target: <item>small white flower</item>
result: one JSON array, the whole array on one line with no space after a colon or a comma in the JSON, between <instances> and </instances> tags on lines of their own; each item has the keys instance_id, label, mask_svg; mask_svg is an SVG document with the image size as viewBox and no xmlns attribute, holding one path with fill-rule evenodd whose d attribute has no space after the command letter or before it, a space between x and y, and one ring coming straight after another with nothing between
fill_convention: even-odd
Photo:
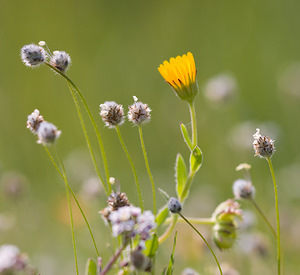
<instances>
[{"instance_id":1,"label":"small white flower","mask_svg":"<svg viewBox=\"0 0 300 275\"><path fill-rule=\"evenodd\" d=\"M129 105L128 117L129 121L134 122L132 123L136 125L140 125L142 124L150 121L151 117L150 113L151 111L151 110L148 106L148 105L141 102L135 102L135 103L130 106Z\"/></svg>"},{"instance_id":2,"label":"small white flower","mask_svg":"<svg viewBox=\"0 0 300 275\"><path fill-rule=\"evenodd\" d=\"M30 45L25 45L21 50L21 58L25 65L31 67L37 67L46 61L46 51L41 47L37 45L33 44L28 44Z\"/></svg>"},{"instance_id":3,"label":"small white flower","mask_svg":"<svg viewBox=\"0 0 300 275\"><path fill-rule=\"evenodd\" d=\"M55 51L54 50L53 55L50 60L50 64L57 69L62 72L66 72L71 64L71 59L69 55L69 54L64 51Z\"/></svg>"},{"instance_id":4,"label":"small white flower","mask_svg":"<svg viewBox=\"0 0 300 275\"><path fill-rule=\"evenodd\" d=\"M43 116L41 116L39 111L40 110L36 109L29 115L28 114L27 121L27 127L32 133L37 134L38 129L41 123L44 121Z\"/></svg>"},{"instance_id":5,"label":"small white flower","mask_svg":"<svg viewBox=\"0 0 300 275\"><path fill-rule=\"evenodd\" d=\"M41 123L38 129L37 136L38 134L38 139L37 143L42 144L51 144L55 142L57 138L61 135L61 131L56 129L58 128L57 127L51 123L45 121Z\"/></svg>"}]
</instances>

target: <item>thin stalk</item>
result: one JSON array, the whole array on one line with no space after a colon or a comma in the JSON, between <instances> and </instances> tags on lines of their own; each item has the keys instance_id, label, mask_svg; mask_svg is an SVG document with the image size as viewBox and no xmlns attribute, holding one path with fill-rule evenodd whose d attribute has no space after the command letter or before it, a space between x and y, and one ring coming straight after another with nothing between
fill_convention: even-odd
<instances>
[{"instance_id":1,"label":"thin stalk","mask_svg":"<svg viewBox=\"0 0 300 275\"><path fill-rule=\"evenodd\" d=\"M107 160L101 135L99 130L92 115L90 110L84 97L80 90L70 78L47 62L45 64L55 71L56 72L66 80L68 84L70 84L75 89L79 96L85 108L90 120L92 124L97 137L101 153L105 171L107 184L108 186L109 194L112 191L110 182L109 181L109 172Z\"/></svg>"},{"instance_id":2,"label":"thin stalk","mask_svg":"<svg viewBox=\"0 0 300 275\"><path fill-rule=\"evenodd\" d=\"M104 275L110 270L114 263L119 257L126 246L126 245L123 244L112 257L109 261L108 263L100 273L100 275Z\"/></svg>"},{"instance_id":3,"label":"thin stalk","mask_svg":"<svg viewBox=\"0 0 300 275\"><path fill-rule=\"evenodd\" d=\"M215 223L214 219L210 218L197 218L187 217L188 220L193 224L210 225L214 225ZM172 219L171 218L167 218L169 219L166 219L165 223L167 224L171 223ZM181 218L180 219L179 217L178 222L184 222L186 221Z\"/></svg>"},{"instance_id":4,"label":"thin stalk","mask_svg":"<svg viewBox=\"0 0 300 275\"><path fill-rule=\"evenodd\" d=\"M157 211L156 208L156 199L155 186L152 174L151 172L149 163L145 146L143 136L142 127L140 126L138 126L139 130L139 135L142 149L144 157L146 167L151 184L152 188L153 204L153 212L155 216Z\"/></svg>"},{"instance_id":5,"label":"thin stalk","mask_svg":"<svg viewBox=\"0 0 300 275\"><path fill-rule=\"evenodd\" d=\"M267 218L264 214L263 212L258 205L254 199L250 199L250 201L253 205L257 211L261 216L264 220L270 229L272 233L276 240L277 236L276 233L273 227Z\"/></svg>"},{"instance_id":6,"label":"thin stalk","mask_svg":"<svg viewBox=\"0 0 300 275\"><path fill-rule=\"evenodd\" d=\"M197 128L196 115L194 101L193 102L189 102L189 107L191 119L192 125L192 148L194 148L197 144Z\"/></svg>"},{"instance_id":7,"label":"thin stalk","mask_svg":"<svg viewBox=\"0 0 300 275\"><path fill-rule=\"evenodd\" d=\"M93 242L97 257L100 255L98 250L96 244L92 231L85 215L79 203L75 194L72 189L68 183L67 179L65 176L65 171L63 165L62 165L64 173L61 172L59 168L51 154L46 145L44 145L44 147L52 163L56 169L57 171L64 181L72 195L84 219L89 231L91 238ZM63 164L62 161L61 164Z\"/></svg>"},{"instance_id":8,"label":"thin stalk","mask_svg":"<svg viewBox=\"0 0 300 275\"><path fill-rule=\"evenodd\" d=\"M179 212L180 217L189 225L190 225L195 232L199 235L206 244L207 246L210 250L215 260L221 275L223 275L223 273L221 267L217 258L213 250L202 234L188 221L190 220L188 220L180 213Z\"/></svg>"},{"instance_id":9,"label":"thin stalk","mask_svg":"<svg viewBox=\"0 0 300 275\"><path fill-rule=\"evenodd\" d=\"M275 175L272 163L270 157L266 158L267 161L270 169L270 171L272 178L274 187L275 201L276 214L277 228L277 252L278 270L278 275L280 275L281 271L281 254L280 235L280 222L279 215L278 196L277 186L276 182Z\"/></svg>"},{"instance_id":10,"label":"thin stalk","mask_svg":"<svg viewBox=\"0 0 300 275\"><path fill-rule=\"evenodd\" d=\"M174 229L178 218L178 215L177 214L173 214L172 216L172 220L165 232L159 237L159 244L163 243L170 235Z\"/></svg>"},{"instance_id":11,"label":"thin stalk","mask_svg":"<svg viewBox=\"0 0 300 275\"><path fill-rule=\"evenodd\" d=\"M95 156L92 149L90 141L88 136L83 118L80 109L78 100L73 90L72 86L68 83L68 86L72 95L76 108L78 115L82 128L85 138L90 154L94 167L99 178L105 190L107 196L108 196L110 192L107 188L103 179L101 175L98 167L96 161Z\"/></svg>"},{"instance_id":12,"label":"thin stalk","mask_svg":"<svg viewBox=\"0 0 300 275\"><path fill-rule=\"evenodd\" d=\"M124 152L130 164L134 177L136 185L138 195L140 204L140 207L142 211L144 210L143 203L142 195L140 185L138 179L136 170L130 155L122 137L120 130L118 126L115 127L115 128L120 142L122 146Z\"/></svg>"},{"instance_id":13,"label":"thin stalk","mask_svg":"<svg viewBox=\"0 0 300 275\"><path fill-rule=\"evenodd\" d=\"M78 266L77 251L75 239L74 229L74 225L72 209L69 192L67 181L65 175L61 174L63 176L65 184L65 188L67 201L69 212L70 218L71 232L73 248L75 261L76 273L78 275ZM44 147L46 150L49 156L51 156L51 160L55 161L54 160L52 156L46 145L44 145ZM57 165L55 163L55 166L59 169Z\"/></svg>"}]
</instances>

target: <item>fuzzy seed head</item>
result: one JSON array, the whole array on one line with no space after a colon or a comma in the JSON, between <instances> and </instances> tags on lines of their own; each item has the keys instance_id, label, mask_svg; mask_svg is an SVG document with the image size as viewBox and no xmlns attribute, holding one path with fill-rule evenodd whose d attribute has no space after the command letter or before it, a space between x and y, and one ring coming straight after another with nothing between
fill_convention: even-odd
<instances>
[{"instance_id":1,"label":"fuzzy seed head","mask_svg":"<svg viewBox=\"0 0 300 275\"><path fill-rule=\"evenodd\" d=\"M260 133L260 129L256 129L257 132L253 135L254 140L253 143L253 147L255 151L255 156L259 156L262 158L270 158L275 150L274 144L274 140L272 140L267 136L262 136Z\"/></svg>"},{"instance_id":2,"label":"fuzzy seed head","mask_svg":"<svg viewBox=\"0 0 300 275\"><path fill-rule=\"evenodd\" d=\"M182 209L182 205L181 204L176 198L172 197L171 197L168 203L168 208L170 212L175 213L180 213Z\"/></svg>"},{"instance_id":3,"label":"fuzzy seed head","mask_svg":"<svg viewBox=\"0 0 300 275\"><path fill-rule=\"evenodd\" d=\"M37 136L38 134L38 139L37 143L42 144L53 144L56 140L61 134L61 131L56 129L58 128L57 127L51 123L45 121L41 123L38 129Z\"/></svg>"},{"instance_id":4,"label":"fuzzy seed head","mask_svg":"<svg viewBox=\"0 0 300 275\"><path fill-rule=\"evenodd\" d=\"M134 125L140 125L144 123L149 122L151 118L150 111L151 113L151 109L148 106L148 105L141 102L135 102L135 103L130 106L129 105L128 117L129 121L133 122Z\"/></svg>"},{"instance_id":5,"label":"fuzzy seed head","mask_svg":"<svg viewBox=\"0 0 300 275\"><path fill-rule=\"evenodd\" d=\"M124 121L124 111L122 105L118 105L116 102L112 101L106 101L105 103L101 104L100 105L100 115L105 123L105 125L109 127L110 128L112 128L118 125L121 125Z\"/></svg>"},{"instance_id":6,"label":"fuzzy seed head","mask_svg":"<svg viewBox=\"0 0 300 275\"><path fill-rule=\"evenodd\" d=\"M253 199L255 194L255 188L252 184L251 181L247 181L242 179L239 179L235 181L233 185L233 192L236 199Z\"/></svg>"},{"instance_id":7,"label":"fuzzy seed head","mask_svg":"<svg viewBox=\"0 0 300 275\"><path fill-rule=\"evenodd\" d=\"M66 72L71 64L71 59L69 55L69 54L64 51L55 51L54 50L53 55L50 60L50 64L57 69L62 72Z\"/></svg>"},{"instance_id":8,"label":"fuzzy seed head","mask_svg":"<svg viewBox=\"0 0 300 275\"><path fill-rule=\"evenodd\" d=\"M21 50L21 58L25 65L31 67L37 67L46 61L46 51L41 47L37 45L33 44L28 44L30 45L25 45Z\"/></svg>"},{"instance_id":9,"label":"fuzzy seed head","mask_svg":"<svg viewBox=\"0 0 300 275\"><path fill-rule=\"evenodd\" d=\"M39 128L40 125L44 120L43 116L41 116L39 111L40 110L36 109L29 115L28 114L27 121L27 127L32 133L37 134L37 132Z\"/></svg>"}]
</instances>

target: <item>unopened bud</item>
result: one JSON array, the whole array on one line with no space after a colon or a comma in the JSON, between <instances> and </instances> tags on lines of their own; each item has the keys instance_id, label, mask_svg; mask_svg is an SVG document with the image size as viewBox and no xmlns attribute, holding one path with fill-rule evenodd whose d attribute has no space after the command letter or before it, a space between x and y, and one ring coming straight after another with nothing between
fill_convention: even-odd
<instances>
[{"instance_id":1,"label":"unopened bud","mask_svg":"<svg viewBox=\"0 0 300 275\"><path fill-rule=\"evenodd\" d=\"M181 204L176 198L172 197L171 197L168 203L168 208L170 212L175 213L180 213L182 209L182 205Z\"/></svg>"}]
</instances>

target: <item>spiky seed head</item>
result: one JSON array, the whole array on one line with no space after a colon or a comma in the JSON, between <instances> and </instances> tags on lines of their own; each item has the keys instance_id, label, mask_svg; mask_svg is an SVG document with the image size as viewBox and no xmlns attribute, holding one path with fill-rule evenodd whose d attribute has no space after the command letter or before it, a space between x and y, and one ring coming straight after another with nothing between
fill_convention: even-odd
<instances>
[{"instance_id":1,"label":"spiky seed head","mask_svg":"<svg viewBox=\"0 0 300 275\"><path fill-rule=\"evenodd\" d=\"M242 179L239 179L235 181L233 185L233 192L236 199L253 199L255 195L255 188L252 184L251 181L247 181Z\"/></svg>"},{"instance_id":2,"label":"spiky seed head","mask_svg":"<svg viewBox=\"0 0 300 275\"><path fill-rule=\"evenodd\" d=\"M43 116L40 115L40 111L37 109L35 109L29 116L28 114L27 121L27 127L32 133L37 134L38 129L40 125L44 120Z\"/></svg>"},{"instance_id":3,"label":"spiky seed head","mask_svg":"<svg viewBox=\"0 0 300 275\"><path fill-rule=\"evenodd\" d=\"M64 51L55 51L54 50L53 55L50 59L50 64L57 69L62 72L66 72L71 64L71 59L69 55L69 54Z\"/></svg>"},{"instance_id":4,"label":"spiky seed head","mask_svg":"<svg viewBox=\"0 0 300 275\"><path fill-rule=\"evenodd\" d=\"M53 124L46 121L45 121L41 123L38 129L37 136L38 134L38 139L37 143L42 144L53 144L56 140L61 135L61 131L57 129L57 127Z\"/></svg>"},{"instance_id":5,"label":"spiky seed head","mask_svg":"<svg viewBox=\"0 0 300 275\"><path fill-rule=\"evenodd\" d=\"M254 140L253 143L253 147L255 151L255 156L259 156L262 158L270 158L273 154L275 150L274 144L274 140L272 140L267 136L262 136L260 133L260 128L259 130L257 127L256 132L253 136Z\"/></svg>"},{"instance_id":6,"label":"spiky seed head","mask_svg":"<svg viewBox=\"0 0 300 275\"><path fill-rule=\"evenodd\" d=\"M110 208L111 206L112 211L115 211L122 207L126 206L130 206L130 204L126 194L124 193L116 192L112 192L108 199L108 204Z\"/></svg>"},{"instance_id":7,"label":"spiky seed head","mask_svg":"<svg viewBox=\"0 0 300 275\"><path fill-rule=\"evenodd\" d=\"M105 123L105 125L109 127L110 128L112 128L118 125L121 125L124 121L124 111L122 105L120 105L113 101L106 101L105 103L101 104L100 105L100 115Z\"/></svg>"},{"instance_id":8,"label":"spiky seed head","mask_svg":"<svg viewBox=\"0 0 300 275\"><path fill-rule=\"evenodd\" d=\"M46 51L41 47L37 45L33 44L29 44L22 47L21 52L21 58L25 65L31 67L37 67L45 62L46 58Z\"/></svg>"},{"instance_id":9,"label":"spiky seed head","mask_svg":"<svg viewBox=\"0 0 300 275\"><path fill-rule=\"evenodd\" d=\"M137 97L134 96L135 103L130 106L129 105L128 117L129 121L130 121L135 125L140 125L142 124L150 121L151 117L150 113L151 111L147 104L141 103L143 102L138 101Z\"/></svg>"}]
</instances>

